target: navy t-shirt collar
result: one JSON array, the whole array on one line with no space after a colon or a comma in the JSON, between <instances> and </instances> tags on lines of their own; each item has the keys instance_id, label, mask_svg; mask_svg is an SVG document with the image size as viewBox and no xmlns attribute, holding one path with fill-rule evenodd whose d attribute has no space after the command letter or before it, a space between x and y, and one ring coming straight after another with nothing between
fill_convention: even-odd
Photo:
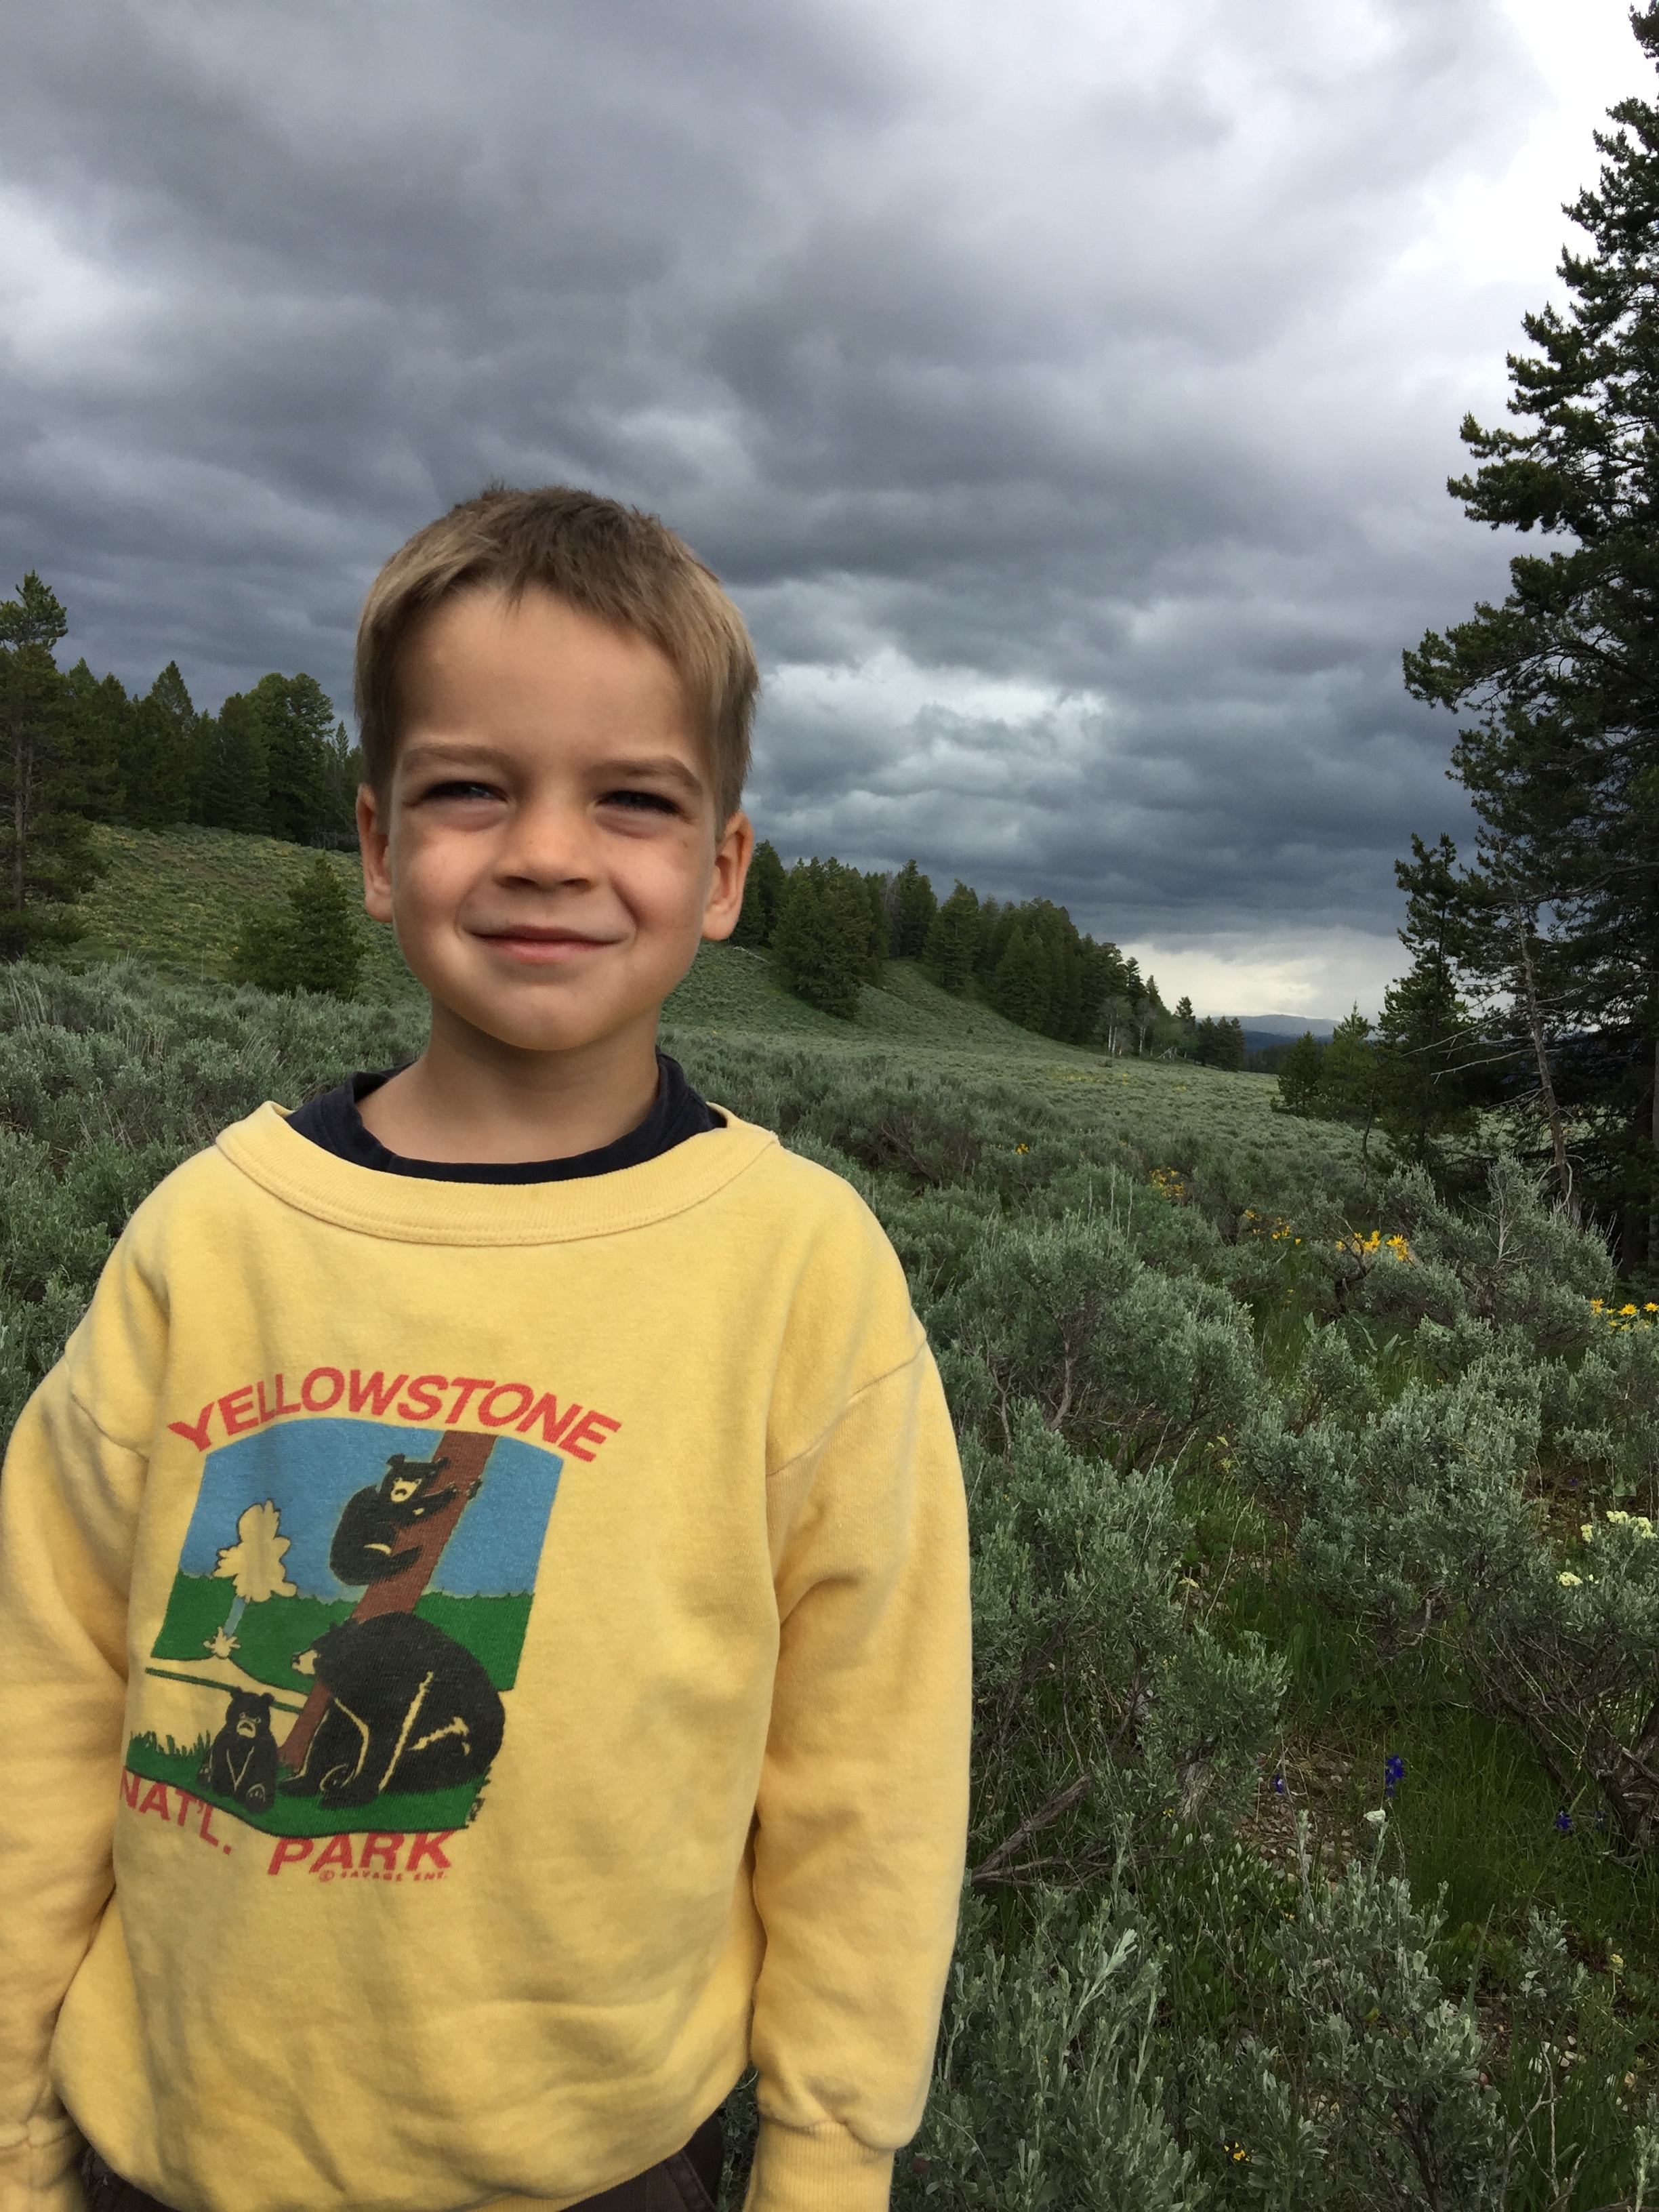
<instances>
[{"instance_id":1,"label":"navy t-shirt collar","mask_svg":"<svg viewBox=\"0 0 1659 2212\"><path fill-rule=\"evenodd\" d=\"M655 1098L645 1119L635 1129L606 1146L567 1158L530 1163L462 1163L423 1161L393 1153L370 1133L362 1121L359 1103L398 1070L362 1073L300 1107L289 1119L289 1127L336 1157L377 1171L452 1182L511 1184L547 1182L600 1175L644 1164L690 1138L724 1126L724 1122L690 1085L678 1061L659 1052L659 1082Z\"/></svg>"}]
</instances>

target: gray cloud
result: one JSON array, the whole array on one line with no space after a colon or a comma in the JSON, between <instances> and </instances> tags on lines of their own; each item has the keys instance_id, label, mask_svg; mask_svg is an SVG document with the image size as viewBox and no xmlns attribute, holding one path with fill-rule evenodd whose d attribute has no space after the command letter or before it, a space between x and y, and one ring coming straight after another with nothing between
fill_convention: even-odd
<instances>
[{"instance_id":1,"label":"gray cloud","mask_svg":"<svg viewBox=\"0 0 1659 2212\"><path fill-rule=\"evenodd\" d=\"M1403 698L1398 648L1502 585L1503 547L1463 522L1442 492L1463 406L1501 404L1501 356L1527 295L1410 265L1438 195L1502 162L1545 93L1492 0L1182 0L1155 11L1121 0L934 0L897 20L869 0L678 7L662 0L227 9L202 0L65 1L11 15L0 113L0 283L4 291L0 556L42 569L71 607L74 647L141 684L173 655L204 704L275 666L309 668L343 706L354 611L375 565L412 528L489 477L582 480L663 511L722 569L749 614L769 672L753 811L781 847L925 865L1006 894L1046 891L1121 939L1216 945L1392 928L1392 860L1408 836L1462 820L1443 772L1449 729Z\"/></svg>"}]
</instances>

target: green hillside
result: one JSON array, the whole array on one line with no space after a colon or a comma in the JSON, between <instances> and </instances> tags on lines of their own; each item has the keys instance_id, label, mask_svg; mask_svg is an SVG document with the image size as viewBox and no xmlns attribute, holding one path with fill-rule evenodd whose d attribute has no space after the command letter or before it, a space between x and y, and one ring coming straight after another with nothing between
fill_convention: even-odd
<instances>
[{"instance_id":1,"label":"green hillside","mask_svg":"<svg viewBox=\"0 0 1659 2212\"><path fill-rule=\"evenodd\" d=\"M93 843L106 870L80 905L88 931L77 952L100 959L133 956L167 969L218 980L226 978L240 920L249 908L277 900L319 857L314 848L223 830L184 826L161 832L97 825ZM981 1003L958 1000L940 991L911 963L894 963L881 989L866 988L858 1017L851 1025L805 1005L781 988L763 953L708 945L669 1006L668 1019L681 1030L799 1037L844 1043L853 1037L885 1043L923 1043L1007 1056L1085 1062L1089 1057L1019 1029ZM396 1000L416 991L389 928L364 920L369 949L362 991L369 999ZM328 853L321 855L359 896L362 867L356 854Z\"/></svg>"},{"instance_id":2,"label":"green hillside","mask_svg":"<svg viewBox=\"0 0 1659 2212\"><path fill-rule=\"evenodd\" d=\"M99 824L92 831L94 848L106 868L78 908L88 927L76 955L100 959L135 957L170 971L223 981L242 916L251 908L275 902L321 856L361 896L361 866L356 854L326 853L276 840L189 825L156 832ZM369 998L391 1000L415 991L389 929L363 917L368 948L362 988Z\"/></svg>"},{"instance_id":3,"label":"green hillside","mask_svg":"<svg viewBox=\"0 0 1659 2212\"><path fill-rule=\"evenodd\" d=\"M805 1004L784 988L765 954L726 945L707 945L665 1009L665 1040L706 1093L746 1111L748 1100L764 1101L779 1046L838 1066L837 1084L888 1083L896 1066L915 1085L976 1091L987 1142L1011 1146L1061 1109L1063 1121L1176 1158L1200 1145L1229 1146L1255 1161L1346 1158L1353 1145L1346 1131L1278 1115L1275 1079L1158 1060L1112 1060L1020 1030L975 997L957 998L938 988L914 962L890 962L881 988L864 987L855 1018L843 1022ZM191 827L155 832L99 826L93 834L106 869L82 905L88 929L74 957L99 964L131 957L173 977L224 981L240 917L249 908L275 900L319 857L315 850L258 836ZM368 951L359 995L366 1013L379 1007L397 1033L377 1036L362 1064L379 1064L418 1048L422 1000L387 927L364 921ZM362 871L356 854L323 855L358 896Z\"/></svg>"},{"instance_id":4,"label":"green hillside","mask_svg":"<svg viewBox=\"0 0 1659 2212\"><path fill-rule=\"evenodd\" d=\"M96 825L92 839L106 870L80 905L88 928L76 956L100 960L132 957L174 972L224 981L241 918L250 908L277 900L319 857L316 850L264 837L191 826L160 832ZM666 1019L678 1031L787 1037L842 1046L923 1047L982 1057L1097 1067L1098 1057L1021 1030L976 999L959 1000L940 990L912 962L890 963L881 988L865 987L857 1018L849 1024L807 1006L783 988L765 955L729 945L702 946L692 972L668 1003ZM362 989L370 1000L398 1001L416 993L389 928L363 919L368 951ZM320 855L360 896L362 871L356 854L331 852ZM1236 1079L1272 1092L1263 1079Z\"/></svg>"}]
</instances>

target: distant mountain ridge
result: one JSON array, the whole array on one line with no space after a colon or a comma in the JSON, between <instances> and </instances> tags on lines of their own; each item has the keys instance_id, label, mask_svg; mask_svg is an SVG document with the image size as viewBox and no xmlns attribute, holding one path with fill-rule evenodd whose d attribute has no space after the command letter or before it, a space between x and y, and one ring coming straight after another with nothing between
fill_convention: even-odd
<instances>
[{"instance_id":1,"label":"distant mountain ridge","mask_svg":"<svg viewBox=\"0 0 1659 2212\"><path fill-rule=\"evenodd\" d=\"M1249 1038L1252 1032L1259 1033L1264 1040L1294 1038L1310 1031L1321 1041L1329 1040L1336 1024L1330 1018L1307 1016L1266 1014L1237 1016Z\"/></svg>"},{"instance_id":2,"label":"distant mountain ridge","mask_svg":"<svg viewBox=\"0 0 1659 2212\"><path fill-rule=\"evenodd\" d=\"M1265 1072L1276 1072L1285 1053L1296 1040L1310 1031L1322 1042L1329 1040L1335 1024L1323 1017L1267 1015L1238 1017L1243 1030L1245 1048L1253 1066ZM1272 1054L1271 1059L1262 1060L1257 1056Z\"/></svg>"}]
</instances>

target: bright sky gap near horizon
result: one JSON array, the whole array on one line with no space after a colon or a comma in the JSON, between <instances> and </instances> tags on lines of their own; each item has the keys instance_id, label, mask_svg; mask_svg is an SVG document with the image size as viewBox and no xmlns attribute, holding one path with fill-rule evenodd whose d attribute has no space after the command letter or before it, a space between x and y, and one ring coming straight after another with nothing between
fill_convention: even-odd
<instances>
[{"instance_id":1,"label":"bright sky gap near horizon","mask_svg":"<svg viewBox=\"0 0 1659 2212\"><path fill-rule=\"evenodd\" d=\"M231 10L193 0L9 8L0 109L0 592L36 567L70 609L67 651L143 690L171 657L206 708L272 668L308 670L347 710L351 626L373 570L407 532L489 479L579 482L661 511L722 572L751 621L768 677L750 810L781 849L963 876L984 893L1054 897L1206 1013L1373 1012L1403 961L1392 866L1411 836L1467 827L1445 769L1453 724L1405 698L1400 649L1504 589L1507 542L1468 523L1444 492L1463 410L1498 416L1522 311L1558 295L1562 204L1595 176L1591 133L1614 100L1656 89L1618 0L923 0L901 15L869 0L431 4Z\"/></svg>"}]
</instances>

